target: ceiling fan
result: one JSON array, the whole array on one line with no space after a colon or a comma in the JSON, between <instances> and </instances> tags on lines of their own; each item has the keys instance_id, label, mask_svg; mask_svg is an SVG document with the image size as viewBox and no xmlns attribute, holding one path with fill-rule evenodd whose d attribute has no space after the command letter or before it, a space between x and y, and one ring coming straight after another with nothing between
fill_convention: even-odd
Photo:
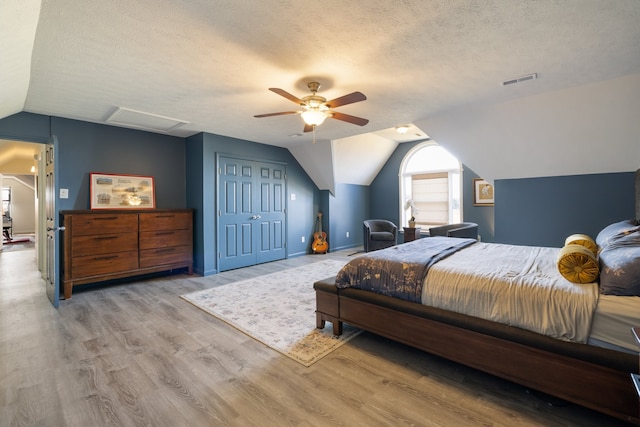
<instances>
[{"instance_id":1,"label":"ceiling fan","mask_svg":"<svg viewBox=\"0 0 640 427\"><path fill-rule=\"evenodd\" d=\"M323 97L317 95L317 92L320 87L320 83L312 81L307 85L312 94L304 97L300 99L284 90L279 88L269 88L269 90L286 98L302 107L302 110L296 111L288 111L255 115L254 117L259 118L291 114L301 114L305 124L304 128L304 132L309 132L315 129L315 127L323 123L327 117L362 126L367 124L370 120L354 116L334 111L333 109L345 105L366 100L366 96L360 92L354 92L328 101Z\"/></svg>"}]
</instances>

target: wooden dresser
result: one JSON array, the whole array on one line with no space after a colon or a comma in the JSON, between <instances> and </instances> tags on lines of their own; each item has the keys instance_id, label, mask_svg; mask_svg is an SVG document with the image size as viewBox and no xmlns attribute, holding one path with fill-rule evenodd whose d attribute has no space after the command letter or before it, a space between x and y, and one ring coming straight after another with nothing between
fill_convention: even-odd
<instances>
[{"instance_id":1,"label":"wooden dresser","mask_svg":"<svg viewBox=\"0 0 640 427\"><path fill-rule=\"evenodd\" d=\"M193 263L193 211L189 209L178 210L113 210L91 211L85 210L61 211L62 225L66 228L61 234L63 241L63 250L62 273L65 299L71 298L73 286L135 276L149 273L186 268L192 275Z\"/></svg>"}]
</instances>

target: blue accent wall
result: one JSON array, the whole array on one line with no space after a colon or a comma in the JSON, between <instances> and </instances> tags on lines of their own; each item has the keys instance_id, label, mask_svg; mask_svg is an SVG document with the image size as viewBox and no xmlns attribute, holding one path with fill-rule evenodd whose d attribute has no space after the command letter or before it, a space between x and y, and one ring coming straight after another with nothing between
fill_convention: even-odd
<instances>
[{"instance_id":1,"label":"blue accent wall","mask_svg":"<svg viewBox=\"0 0 640 427\"><path fill-rule=\"evenodd\" d=\"M500 180L495 181L495 206L496 242L514 244L555 247L562 247L566 238L572 234L586 234L595 239L599 231L609 224L634 217L635 201L634 172L615 173Z\"/></svg>"},{"instance_id":2,"label":"blue accent wall","mask_svg":"<svg viewBox=\"0 0 640 427\"><path fill-rule=\"evenodd\" d=\"M156 188L156 204L158 208L186 208L185 140L181 138L61 118L28 113L20 113L0 120L0 137L32 142L47 142L49 136L56 136L58 141L58 168L56 172L59 188L69 188L69 199L57 199L55 207L59 210L90 209L89 176L90 172L144 175L153 176Z\"/></svg>"},{"instance_id":3,"label":"blue accent wall","mask_svg":"<svg viewBox=\"0 0 640 427\"><path fill-rule=\"evenodd\" d=\"M370 186L370 207L369 218L374 219L385 219L391 221L397 225L400 231L405 224L400 224L399 213L399 177L398 175L402 161L408 152L414 147L422 141L399 144L373 181Z\"/></svg>"},{"instance_id":4,"label":"blue accent wall","mask_svg":"<svg viewBox=\"0 0 640 427\"><path fill-rule=\"evenodd\" d=\"M22 112L5 118L0 120L0 137L4 139L11 139L20 141L46 143L50 135L50 120L49 116L27 113Z\"/></svg>"},{"instance_id":5,"label":"blue accent wall","mask_svg":"<svg viewBox=\"0 0 640 427\"><path fill-rule=\"evenodd\" d=\"M288 257L310 254L318 211L323 211L323 230L327 232L331 251L362 245L362 220L369 218L388 219L399 225L399 169L403 158L418 142L399 144L370 186L337 184L335 194L319 190L289 151L283 148L211 134L201 133L185 139L159 134L29 113L20 113L0 120L0 138L44 143L53 135L58 141L58 174L59 188L69 188L69 199L57 199L57 210L89 209L89 172L153 175L156 185L157 208L191 208L195 209L194 238L194 270L200 274L217 273L216 198L217 181L216 160L218 155L233 155L252 160L287 163L287 221L286 240ZM634 172L520 179L498 180L494 183L496 198L495 207L473 207L473 179L478 177L474 171L463 167L463 220L478 223L482 241L504 243L560 247L569 234L584 233L594 237L607 224L634 217Z\"/></svg>"},{"instance_id":6,"label":"blue accent wall","mask_svg":"<svg viewBox=\"0 0 640 427\"><path fill-rule=\"evenodd\" d=\"M483 178L477 175L474 171L467 167L463 166L463 220L469 222L473 222L478 224L478 233L482 242L495 242L495 206L474 206L474 178Z\"/></svg>"},{"instance_id":7,"label":"blue accent wall","mask_svg":"<svg viewBox=\"0 0 640 427\"><path fill-rule=\"evenodd\" d=\"M336 184L335 195L328 198L329 205L328 238L329 246L330 250L334 251L363 245L363 234L362 225L363 221L369 218L370 194L370 187L350 184ZM349 231L349 237L345 236Z\"/></svg>"},{"instance_id":8,"label":"blue accent wall","mask_svg":"<svg viewBox=\"0 0 640 427\"><path fill-rule=\"evenodd\" d=\"M208 271L204 261L204 254L213 252L215 248L211 239L205 239L205 236L215 236L215 232L205 228L204 217L204 212L209 212L216 207L211 207L207 206L208 200L204 198L206 182L211 179L205 178L204 171L204 160L207 156L204 150L203 138L187 138L186 149L186 180L187 184L186 193L187 205L194 210L194 219L193 228L194 238L193 242L194 264L194 272L201 275ZM215 272L215 263L209 269Z\"/></svg>"},{"instance_id":9,"label":"blue accent wall","mask_svg":"<svg viewBox=\"0 0 640 427\"><path fill-rule=\"evenodd\" d=\"M401 231L406 224L399 224L399 193L400 182L399 174L401 164L404 158L411 149L424 141L418 141L399 144L370 186L370 209L369 218L386 219L395 223ZM463 187L462 191L463 221L479 223L479 233L483 241L490 242L494 240L494 207L473 206L473 178L479 178L477 174L463 165ZM399 241L403 241L400 236Z\"/></svg>"},{"instance_id":10,"label":"blue accent wall","mask_svg":"<svg viewBox=\"0 0 640 427\"><path fill-rule=\"evenodd\" d=\"M20 113L0 120L0 137L30 142L47 142L50 136L56 136L58 143L58 168L56 172L60 188L69 188L69 199L57 199L57 210L90 209L89 176L90 172L146 175L153 176L156 188L156 204L158 208L194 208L194 270L202 275L217 272L216 253L216 156L220 154L235 155L244 158L287 163L287 257L309 254L313 235L316 215L320 205L319 190L287 149L210 134L199 134L186 139L154 133L28 113ZM295 194L295 200L290 199L290 194Z\"/></svg>"},{"instance_id":11,"label":"blue accent wall","mask_svg":"<svg viewBox=\"0 0 640 427\"><path fill-rule=\"evenodd\" d=\"M186 208L186 199L185 142L183 138L60 118L52 118L51 130L53 135L57 136L59 142L57 175L60 188L69 188L69 198L58 200L58 210L90 209L90 190L89 181L91 172L153 176L154 177L156 208Z\"/></svg>"},{"instance_id":12,"label":"blue accent wall","mask_svg":"<svg viewBox=\"0 0 640 427\"><path fill-rule=\"evenodd\" d=\"M495 207L473 206L473 178L480 178L474 171L463 165L463 220L478 223L482 241L511 244L556 247L562 247L567 236L578 233L587 234L595 238L600 230L611 223L634 217L635 202L634 197L634 172L613 173L501 180L494 181L495 195ZM370 217L390 220L402 227L399 222L399 170L403 158L418 142L400 144L370 186Z\"/></svg>"},{"instance_id":13,"label":"blue accent wall","mask_svg":"<svg viewBox=\"0 0 640 427\"><path fill-rule=\"evenodd\" d=\"M194 246L194 270L200 274L208 275L218 272L216 223L217 211L217 156L235 156L245 159L286 163L287 177L286 207L287 211L287 257L309 254L313 235L316 215L320 204L320 193L314 183L287 149L208 133L201 133L187 138L187 197L190 206L198 209L194 224L196 239ZM291 194L295 194L295 200L291 200Z\"/></svg>"}]
</instances>

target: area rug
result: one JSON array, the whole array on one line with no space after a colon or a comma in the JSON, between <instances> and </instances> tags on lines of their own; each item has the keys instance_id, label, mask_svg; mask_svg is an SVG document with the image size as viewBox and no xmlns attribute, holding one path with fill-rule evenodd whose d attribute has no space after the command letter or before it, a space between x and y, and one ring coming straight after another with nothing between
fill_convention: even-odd
<instances>
[{"instance_id":1,"label":"area rug","mask_svg":"<svg viewBox=\"0 0 640 427\"><path fill-rule=\"evenodd\" d=\"M345 263L344 261L326 260L299 267L293 268L251 279L231 283L217 287L180 296L182 298L208 313L226 322L244 333L307 367L343 345L362 331L344 324L342 336L333 336L332 325L328 322L322 330L316 328L314 281L335 275Z\"/></svg>"}]
</instances>

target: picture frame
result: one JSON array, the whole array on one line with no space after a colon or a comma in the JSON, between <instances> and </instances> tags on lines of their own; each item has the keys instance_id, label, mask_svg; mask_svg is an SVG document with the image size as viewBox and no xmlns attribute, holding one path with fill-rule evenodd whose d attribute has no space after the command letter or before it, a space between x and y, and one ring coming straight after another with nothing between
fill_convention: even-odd
<instances>
[{"instance_id":1,"label":"picture frame","mask_svg":"<svg viewBox=\"0 0 640 427\"><path fill-rule=\"evenodd\" d=\"M494 206L495 200L494 187L487 181L481 178L473 178L474 196L474 206Z\"/></svg>"},{"instance_id":2,"label":"picture frame","mask_svg":"<svg viewBox=\"0 0 640 427\"><path fill-rule=\"evenodd\" d=\"M153 176L131 175L100 173L90 173L90 206L92 210L103 209L155 209L156 205L155 200L155 189Z\"/></svg>"}]
</instances>

